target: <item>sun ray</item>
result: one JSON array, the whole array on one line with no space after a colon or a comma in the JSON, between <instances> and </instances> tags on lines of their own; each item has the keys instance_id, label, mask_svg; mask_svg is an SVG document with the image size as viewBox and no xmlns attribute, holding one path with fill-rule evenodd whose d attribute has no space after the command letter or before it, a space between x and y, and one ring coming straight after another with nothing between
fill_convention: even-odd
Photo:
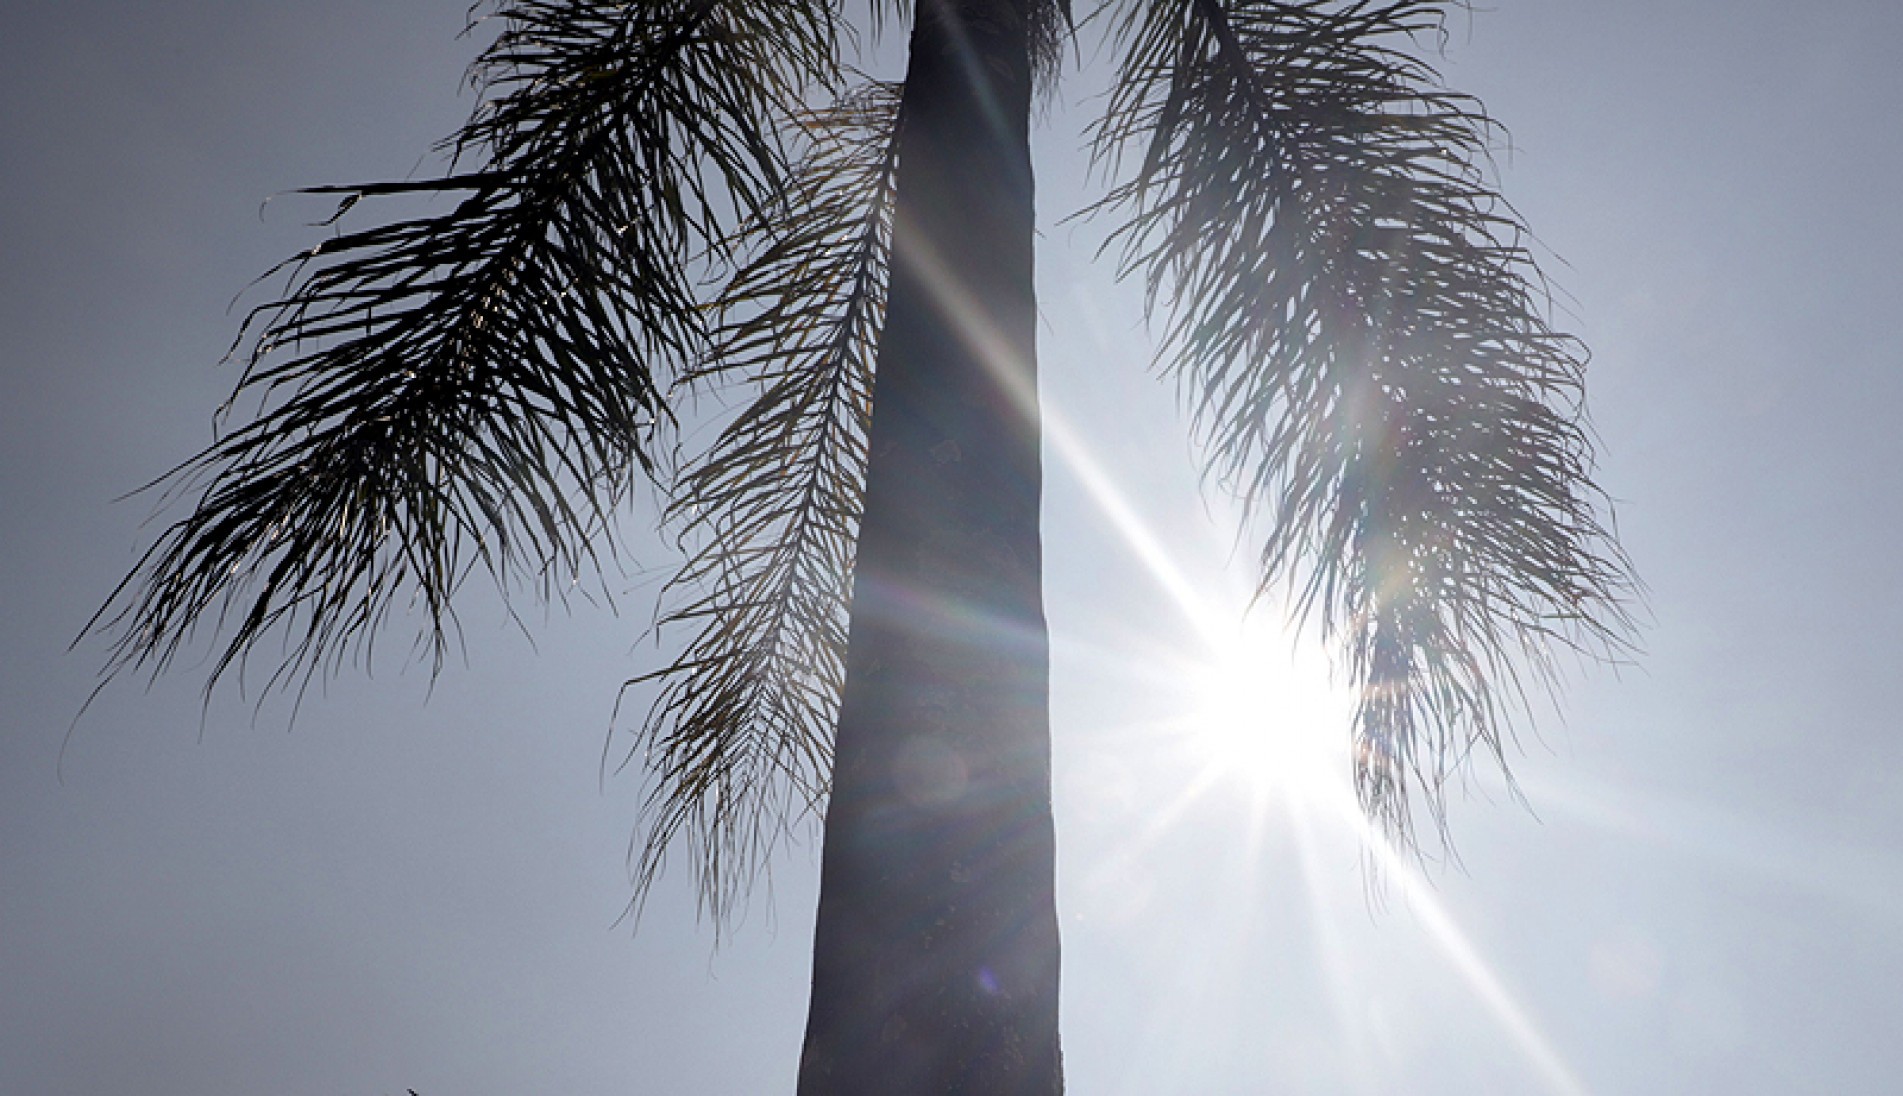
<instances>
[{"instance_id":1,"label":"sun ray","mask_svg":"<svg viewBox=\"0 0 1903 1096\"><path fill-rule=\"evenodd\" d=\"M1205 662L1191 668L1215 694L1202 716L1204 738L1218 744L1197 777L1162 810L1155 812L1117 861L1124 865L1152 845L1240 761L1251 761L1268 779L1251 784L1249 848L1260 849L1272 803L1279 801L1291 820L1317 926L1328 920L1315 878L1312 822L1338 823L1359 839L1385 877L1395 881L1443 958L1555 1096L1587 1096L1588 1088L1482 956L1414 867L1367 821L1346 781L1346 759L1331 752L1325 725L1301 726L1305 715L1318 724L1347 727L1352 698L1333 697L1343 708L1329 724L1326 677L1307 667L1280 670L1294 660L1290 650L1279 660L1263 626L1240 622L1241 611L1226 613L1196 586L1065 418L1045 407L1045 436L1051 451L1072 474L1124 544L1192 627L1206 652ZM1345 1031L1357 1030L1347 1005L1350 971L1338 936L1319 926L1336 1017ZM1312 696L1297 701L1275 690L1307 677ZM1278 726L1263 721L1280 708L1285 720ZM1286 708L1310 708L1288 719ZM1363 1065L1357 1078L1371 1084ZM1279 642L1293 646L1286 633Z\"/></svg>"},{"instance_id":2,"label":"sun ray","mask_svg":"<svg viewBox=\"0 0 1903 1096\"><path fill-rule=\"evenodd\" d=\"M1159 808L1147 811L1143 825L1119 846L1118 855L1104 866L1104 872L1123 871L1135 864L1144 853L1157 846L1163 837L1180 821L1184 814L1208 793L1220 778L1220 773L1213 770L1204 770L1198 777L1185 786L1177 796Z\"/></svg>"},{"instance_id":3,"label":"sun ray","mask_svg":"<svg viewBox=\"0 0 1903 1096\"><path fill-rule=\"evenodd\" d=\"M1258 751L1256 768L1282 787L1282 800L1293 815L1307 812L1342 823L1359 836L1380 869L1400 886L1440 953L1557 1096L1587 1096L1587 1088L1497 976L1414 869L1366 819L1345 782L1310 776L1324 771L1309 743L1326 740L1319 727L1265 727L1248 717L1265 707L1287 706L1289 698L1261 692L1261 676L1276 665L1257 633L1237 632L1239 613L1226 613L1197 587L1059 410L1045 404L1041 410L1043 436L1050 452L1066 467L1136 559L1192 627L1205 652L1204 673L1217 683L1214 711L1201 717L1214 728L1206 737L1229 745L1215 749L1202 771L1122 848L1117 864L1125 865L1152 845L1251 751ZM986 323L953 280L936 270L936 255L914 253L905 259L920 266L963 332L1026 414L1038 413L1038 401L1022 370L1011 368L1003 339ZM1258 840L1271 798L1258 783L1250 807L1252 843ZM1221 757L1224 748L1240 751L1243 757ZM1242 697L1224 697L1224 690L1239 691Z\"/></svg>"},{"instance_id":4,"label":"sun ray","mask_svg":"<svg viewBox=\"0 0 1903 1096\"><path fill-rule=\"evenodd\" d=\"M1344 823L1358 830L1378 869L1400 888L1408 904L1443 956L1547 1084L1549 1091L1560 1096L1587 1096L1589 1089L1547 1038L1526 1008L1515 999L1414 866L1376 829L1359 809L1342 809L1336 814Z\"/></svg>"},{"instance_id":5,"label":"sun ray","mask_svg":"<svg viewBox=\"0 0 1903 1096\"><path fill-rule=\"evenodd\" d=\"M1348 1043L1346 1057L1359 1090L1367 1092L1384 1091L1374 1068L1377 1058L1370 1040L1368 1026L1352 1009L1350 956L1321 884L1314 813L1290 801L1285 804L1314 933L1330 1009L1342 1038Z\"/></svg>"},{"instance_id":6,"label":"sun ray","mask_svg":"<svg viewBox=\"0 0 1903 1096\"><path fill-rule=\"evenodd\" d=\"M1522 780L1523 790L1536 797L1543 810L1609 833L1696 859L1702 865L1813 894L1890 930L1903 927L1903 859L1874 848L1808 838L1786 828L1767 825L1746 814L1699 803L1649 797L1574 773L1562 779L1533 777Z\"/></svg>"}]
</instances>

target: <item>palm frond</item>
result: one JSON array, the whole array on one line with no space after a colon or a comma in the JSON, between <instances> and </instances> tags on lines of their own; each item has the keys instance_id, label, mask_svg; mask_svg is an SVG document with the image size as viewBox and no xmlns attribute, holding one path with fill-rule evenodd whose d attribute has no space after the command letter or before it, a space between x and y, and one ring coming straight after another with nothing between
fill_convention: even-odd
<instances>
[{"instance_id":1,"label":"palm frond","mask_svg":"<svg viewBox=\"0 0 1903 1096\"><path fill-rule=\"evenodd\" d=\"M525 0L500 6L500 33L471 70L481 100L470 122L444 146L454 156L447 174L416 181L314 189L339 198L338 218L367 198L390 208L432 197L451 207L342 233L283 265L288 290L247 317L248 365L233 401L256 400L258 413L169 476L170 496L196 496L192 513L169 526L88 627L117 634L109 669L166 667L199 625L231 630L209 680L214 682L267 634L281 629L287 651L273 683L367 653L372 632L392 614L420 607L419 636L441 663L452 595L474 567L486 567L506 591L524 573L555 589L593 564L612 509L652 461L653 433L669 418L664 393L670 369L699 352L705 337L690 260L778 195L784 156L777 134L806 84L835 76L833 5L821 0L756 5L684 0L639 4L587 0Z\"/></svg>"},{"instance_id":2,"label":"palm frond","mask_svg":"<svg viewBox=\"0 0 1903 1096\"><path fill-rule=\"evenodd\" d=\"M644 892L673 842L686 840L705 908L723 919L778 841L819 805L828 783L833 725L843 685L850 583L866 468L874 352L883 315L890 243L899 95L896 85L872 84L801 120L811 145L781 200L751 235L763 242L726 287L711 357L684 378L685 383L712 388L752 387L755 396L681 478L667 515L690 556L666 592L670 605L657 627L692 627L698 631L672 665L640 679L661 682L639 737L651 779L635 878Z\"/></svg>"},{"instance_id":3,"label":"palm frond","mask_svg":"<svg viewBox=\"0 0 1903 1096\"><path fill-rule=\"evenodd\" d=\"M1549 325L1550 302L1519 217L1489 186L1491 122L1475 101L1447 90L1414 48L1441 29L1445 5L1428 1L1175 0L1132 6L1115 29L1123 65L1094 138L1097 159L1117 180L1101 207L1124 218L1110 237L1124 274L1141 273L1162 332L1161 361L1179 377L1208 447L1211 473L1240 494L1262 533L1262 589L1289 583L1297 616L1318 618L1324 635L1340 646L1361 698L1356 720L1356 784L1364 807L1396 839L1411 843L1417 806L1444 835L1444 788L1476 746L1500 759L1526 681L1551 686L1557 650L1612 657L1629 645L1635 581L1609 530L1609 506L1591 480L1594 457L1582 404L1583 347Z\"/></svg>"},{"instance_id":4,"label":"palm frond","mask_svg":"<svg viewBox=\"0 0 1903 1096\"><path fill-rule=\"evenodd\" d=\"M1065 47L1072 43L1076 28L1071 0L998 0L1000 6L1009 5L1016 9L1013 14L1027 20L1033 69L1041 90L1048 92L1054 91L1062 64ZM889 24L909 25L919 0L869 0L869 23L874 39L882 37ZM939 3L946 3L952 0L932 0Z\"/></svg>"},{"instance_id":5,"label":"palm frond","mask_svg":"<svg viewBox=\"0 0 1903 1096\"><path fill-rule=\"evenodd\" d=\"M1071 0L1032 0L1029 9L1031 54L1034 72L1041 88L1047 91L1054 89L1061 68L1065 47L1073 42L1077 25Z\"/></svg>"}]
</instances>

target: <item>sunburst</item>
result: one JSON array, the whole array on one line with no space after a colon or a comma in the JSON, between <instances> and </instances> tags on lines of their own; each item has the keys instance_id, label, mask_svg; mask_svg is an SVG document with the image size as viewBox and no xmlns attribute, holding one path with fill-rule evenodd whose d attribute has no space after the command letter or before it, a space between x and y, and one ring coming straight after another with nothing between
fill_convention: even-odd
<instances>
[{"instance_id":1,"label":"sunburst","mask_svg":"<svg viewBox=\"0 0 1903 1096\"><path fill-rule=\"evenodd\" d=\"M1238 627L1205 630L1213 641L1208 658L1188 673L1191 709L1185 725L1186 742L1225 777L1239 780L1261 793L1303 804L1338 800L1350 794L1349 769L1342 729L1350 724L1353 705L1349 693L1334 684L1320 655L1253 617Z\"/></svg>"}]
</instances>

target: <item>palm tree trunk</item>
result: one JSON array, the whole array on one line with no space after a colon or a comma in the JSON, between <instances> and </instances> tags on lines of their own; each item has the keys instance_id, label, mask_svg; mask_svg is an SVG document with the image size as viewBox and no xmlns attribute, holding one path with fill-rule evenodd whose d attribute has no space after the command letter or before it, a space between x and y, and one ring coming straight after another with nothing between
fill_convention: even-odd
<instances>
[{"instance_id":1,"label":"palm tree trunk","mask_svg":"<svg viewBox=\"0 0 1903 1096\"><path fill-rule=\"evenodd\" d=\"M1046 1095L1062 1091L1057 1028L1058 968L1048 711L1048 643L1042 611L1039 441L1035 395L1032 184L1028 137L1031 83L1025 0L918 0L904 99L890 296L877 373L866 506L859 545L845 688L825 830L811 1003L799 1081L801 1096L909 1096L915 1094Z\"/></svg>"}]
</instances>

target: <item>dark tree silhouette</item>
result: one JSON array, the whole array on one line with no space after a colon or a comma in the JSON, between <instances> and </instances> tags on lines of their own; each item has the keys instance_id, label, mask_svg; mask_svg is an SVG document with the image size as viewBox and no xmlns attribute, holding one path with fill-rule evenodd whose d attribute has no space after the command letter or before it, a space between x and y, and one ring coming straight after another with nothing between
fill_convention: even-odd
<instances>
[{"instance_id":1,"label":"dark tree silhouette","mask_svg":"<svg viewBox=\"0 0 1903 1096\"><path fill-rule=\"evenodd\" d=\"M1158 366L1180 380L1219 477L1261 518L1260 573L1343 650L1359 691L1354 772L1364 807L1403 843L1419 815L1441 828L1443 785L1477 746L1503 762L1508 718L1526 687L1548 684L1556 650L1613 656L1627 643L1632 582L1595 487L1582 403L1583 348L1554 328L1522 224L1489 184L1490 119L1443 85L1427 59L1448 5L1416 1L1113 0L1075 21L1063 0L874 0L870 20L910 19L909 67L900 85L867 82L846 61L857 35L831 0L518 0L497 5L494 39L473 70L481 101L435 178L315 190L396 211L290 260L286 292L250 315L239 391L257 410L162 482L191 500L93 621L114 643L109 670L164 671L202 623L225 631L212 683L271 636L286 644L271 681L296 687L367 654L378 628L418 605L438 664L454 629L453 596L474 572L552 597L616 557L615 518L641 481L661 484L686 561L662 597L662 626L692 631L678 658L656 671L638 757L651 777L637 885L645 891L670 848L688 851L707 907L722 916L801 820L824 812L824 842L813 990L799 1089L804 1093L1049 1093L1061 1090L1046 633L1042 610L1030 117L1075 35L1106 38L1119 66L1091 140L1107 189L1090 208L1123 275L1142 278L1159 341ZM671 459L678 399L711 388L750 397L706 451Z\"/></svg>"}]
</instances>

